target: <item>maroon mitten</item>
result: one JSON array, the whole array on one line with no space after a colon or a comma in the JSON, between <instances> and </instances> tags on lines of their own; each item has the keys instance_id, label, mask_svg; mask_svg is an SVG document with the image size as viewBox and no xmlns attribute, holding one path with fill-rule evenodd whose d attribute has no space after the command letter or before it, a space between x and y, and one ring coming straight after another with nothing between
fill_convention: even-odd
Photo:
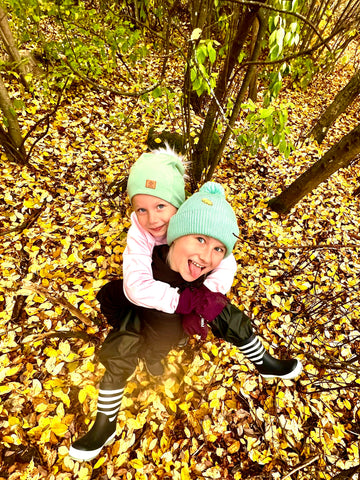
<instances>
[{"instance_id":1,"label":"maroon mitten","mask_svg":"<svg viewBox=\"0 0 360 480\"><path fill-rule=\"evenodd\" d=\"M184 315L189 314L194 311L196 307L201 300L201 292L200 288L194 288L186 287L180 294L179 302L175 313Z\"/></svg>"},{"instance_id":2,"label":"maroon mitten","mask_svg":"<svg viewBox=\"0 0 360 480\"><path fill-rule=\"evenodd\" d=\"M220 314L227 304L228 300L226 296L219 292L213 292L206 288L208 287L203 286L202 295L201 301L196 305L195 312L205 319L207 322L211 322Z\"/></svg>"},{"instance_id":3,"label":"maroon mitten","mask_svg":"<svg viewBox=\"0 0 360 480\"><path fill-rule=\"evenodd\" d=\"M180 295L178 306L175 313L183 314L188 314L194 312L198 314L208 322L213 321L221 312L228 302L228 300L226 296L218 292L213 292L203 285L193 289L188 287L183 290Z\"/></svg>"},{"instance_id":4,"label":"maroon mitten","mask_svg":"<svg viewBox=\"0 0 360 480\"><path fill-rule=\"evenodd\" d=\"M185 332L189 335L193 335L195 334L200 335L202 340L206 339L208 331L208 327L205 319L194 313L183 315L182 321L182 325Z\"/></svg>"}]
</instances>

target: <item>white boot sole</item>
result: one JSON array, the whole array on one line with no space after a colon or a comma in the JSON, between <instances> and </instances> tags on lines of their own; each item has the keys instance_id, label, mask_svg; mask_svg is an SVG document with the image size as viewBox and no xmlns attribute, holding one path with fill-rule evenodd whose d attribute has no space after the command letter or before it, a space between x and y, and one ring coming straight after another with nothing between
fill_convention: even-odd
<instances>
[{"instance_id":1,"label":"white boot sole","mask_svg":"<svg viewBox=\"0 0 360 480\"><path fill-rule=\"evenodd\" d=\"M88 461L92 460L98 456L102 449L103 448L111 443L114 439L116 435L116 430L106 441L101 447L95 450L85 451L87 450L79 450L71 446L69 450L69 455L73 460L81 462Z\"/></svg>"},{"instance_id":2,"label":"white boot sole","mask_svg":"<svg viewBox=\"0 0 360 480\"><path fill-rule=\"evenodd\" d=\"M283 375L279 375L273 374L275 375L267 374L260 374L264 379L268 379L279 378L285 380L290 380L300 375L303 369L302 363L298 360L295 361L297 361L297 365L296 366L292 371L287 374Z\"/></svg>"}]
</instances>

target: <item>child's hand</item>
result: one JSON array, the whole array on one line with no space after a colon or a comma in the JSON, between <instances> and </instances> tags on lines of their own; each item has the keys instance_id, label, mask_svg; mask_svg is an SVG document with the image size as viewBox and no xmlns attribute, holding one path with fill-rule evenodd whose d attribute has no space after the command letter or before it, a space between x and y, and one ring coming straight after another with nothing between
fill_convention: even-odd
<instances>
[{"instance_id":1,"label":"child's hand","mask_svg":"<svg viewBox=\"0 0 360 480\"><path fill-rule=\"evenodd\" d=\"M207 291L204 295L200 304L196 306L195 311L208 322L212 322L222 311L228 303L227 297L219 292L211 292L208 288L204 287Z\"/></svg>"},{"instance_id":2,"label":"child's hand","mask_svg":"<svg viewBox=\"0 0 360 480\"><path fill-rule=\"evenodd\" d=\"M208 331L208 327L206 322L204 318L200 317L197 313L191 313L183 316L182 321L182 325L184 330L188 335L192 335L196 334L200 335L202 340L206 339Z\"/></svg>"},{"instance_id":3,"label":"child's hand","mask_svg":"<svg viewBox=\"0 0 360 480\"><path fill-rule=\"evenodd\" d=\"M208 322L213 321L222 311L228 302L227 297L218 292L213 292L203 285L201 287L192 289L188 287L180 293L180 297L176 313L186 315L191 313L195 313L204 318Z\"/></svg>"}]
</instances>

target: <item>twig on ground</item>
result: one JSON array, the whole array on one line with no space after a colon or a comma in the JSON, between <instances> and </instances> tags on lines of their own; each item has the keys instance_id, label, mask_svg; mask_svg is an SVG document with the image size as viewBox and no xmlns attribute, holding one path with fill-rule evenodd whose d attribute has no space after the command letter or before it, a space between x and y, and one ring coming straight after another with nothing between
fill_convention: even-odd
<instances>
[{"instance_id":1,"label":"twig on ground","mask_svg":"<svg viewBox=\"0 0 360 480\"><path fill-rule=\"evenodd\" d=\"M281 480L285 480L298 471L313 463L317 460L319 459L319 455L316 455L316 456L302 463L298 466L292 470L287 474L283 477L282 476Z\"/></svg>"},{"instance_id":2,"label":"twig on ground","mask_svg":"<svg viewBox=\"0 0 360 480\"><path fill-rule=\"evenodd\" d=\"M65 308L73 315L84 323L88 326L93 326L94 324L92 320L91 320L85 315L77 308L72 305L64 296L60 295L50 295L49 291L44 288L39 286L39 285L27 283L23 283L22 286L24 289L32 291L39 294L43 296L54 305L59 305Z\"/></svg>"}]
</instances>

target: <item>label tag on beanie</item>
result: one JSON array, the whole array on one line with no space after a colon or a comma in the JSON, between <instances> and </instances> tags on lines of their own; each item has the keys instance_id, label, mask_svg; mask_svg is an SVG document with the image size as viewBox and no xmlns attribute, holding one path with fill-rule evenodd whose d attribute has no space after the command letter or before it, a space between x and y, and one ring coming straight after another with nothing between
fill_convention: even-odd
<instances>
[{"instance_id":1,"label":"label tag on beanie","mask_svg":"<svg viewBox=\"0 0 360 480\"><path fill-rule=\"evenodd\" d=\"M152 189L156 189L156 181L154 180L148 180L150 179L146 180L145 187L148 188Z\"/></svg>"}]
</instances>

